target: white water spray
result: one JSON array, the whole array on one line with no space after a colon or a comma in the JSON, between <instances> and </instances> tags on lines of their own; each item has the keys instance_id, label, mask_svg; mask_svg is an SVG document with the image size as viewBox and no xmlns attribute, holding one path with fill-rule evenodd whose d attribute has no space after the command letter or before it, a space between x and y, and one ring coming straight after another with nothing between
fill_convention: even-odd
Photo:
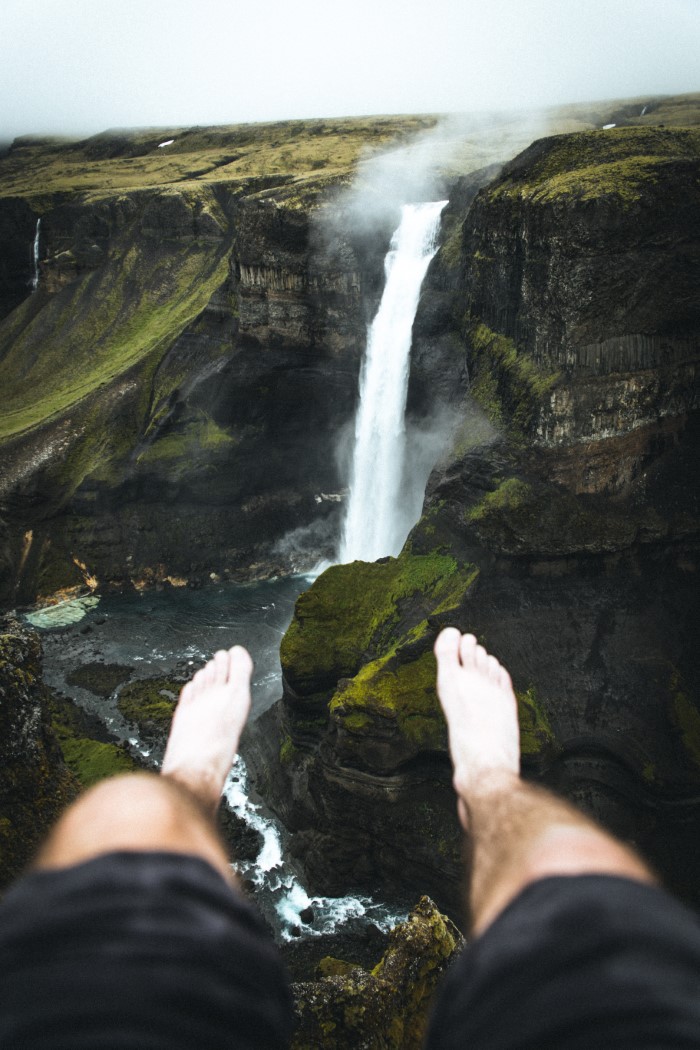
<instances>
[{"instance_id":1,"label":"white water spray","mask_svg":"<svg viewBox=\"0 0 700 1050\"><path fill-rule=\"evenodd\" d=\"M360 399L355 422L355 444L348 505L339 555L341 564L356 560L373 561L386 555L398 555L412 522L403 521L399 510L405 451L405 411L408 385L412 328L423 280L430 262L437 249L436 239L442 211L448 201L403 205L401 223L393 236L385 262L386 284L378 311L371 326L360 381Z\"/></svg>"},{"instance_id":2,"label":"white water spray","mask_svg":"<svg viewBox=\"0 0 700 1050\"><path fill-rule=\"evenodd\" d=\"M33 273L31 283L32 293L37 290L39 283L39 261L40 239L40 218L37 219L35 234L32 251Z\"/></svg>"}]
</instances>

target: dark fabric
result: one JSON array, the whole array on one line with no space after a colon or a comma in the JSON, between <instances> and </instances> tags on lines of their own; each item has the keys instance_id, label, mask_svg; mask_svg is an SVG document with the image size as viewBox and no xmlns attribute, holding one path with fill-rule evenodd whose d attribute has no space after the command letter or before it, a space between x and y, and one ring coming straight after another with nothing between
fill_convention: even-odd
<instances>
[{"instance_id":1,"label":"dark fabric","mask_svg":"<svg viewBox=\"0 0 700 1050\"><path fill-rule=\"evenodd\" d=\"M544 879L528 886L484 933L467 947L449 972L436 1002L426 1044L427 1050L607 1050L682 1050L700 1047L700 928L696 917L659 889L621 878L593 875Z\"/></svg>"},{"instance_id":2,"label":"dark fabric","mask_svg":"<svg viewBox=\"0 0 700 1050\"><path fill-rule=\"evenodd\" d=\"M291 997L278 953L257 913L202 859L177 853L112 853L71 868L29 874L8 893L0 909L0 1047L5 1050L94 1050L106 1048L137 1050L224 1050L271 1050L288 1045L292 1022Z\"/></svg>"}]
</instances>

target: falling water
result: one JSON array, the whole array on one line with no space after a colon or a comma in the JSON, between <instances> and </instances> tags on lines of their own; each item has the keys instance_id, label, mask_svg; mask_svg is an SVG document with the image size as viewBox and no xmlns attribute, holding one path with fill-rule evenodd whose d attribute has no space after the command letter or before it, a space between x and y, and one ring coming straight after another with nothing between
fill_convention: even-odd
<instances>
[{"instance_id":1,"label":"falling water","mask_svg":"<svg viewBox=\"0 0 700 1050\"><path fill-rule=\"evenodd\" d=\"M348 505L339 556L341 564L357 559L372 561L384 556L398 554L412 522L403 521L399 509L405 447L405 417L412 329L423 279L437 247L436 240L441 213L448 201L403 205L401 223L393 236L385 262L386 283L380 306L370 329L360 382L360 398L355 425L355 444Z\"/></svg>"},{"instance_id":2,"label":"falling water","mask_svg":"<svg viewBox=\"0 0 700 1050\"><path fill-rule=\"evenodd\" d=\"M35 234L32 251L33 271L31 285L32 293L37 290L39 283L39 259L40 237L40 218L37 219Z\"/></svg>"}]
</instances>

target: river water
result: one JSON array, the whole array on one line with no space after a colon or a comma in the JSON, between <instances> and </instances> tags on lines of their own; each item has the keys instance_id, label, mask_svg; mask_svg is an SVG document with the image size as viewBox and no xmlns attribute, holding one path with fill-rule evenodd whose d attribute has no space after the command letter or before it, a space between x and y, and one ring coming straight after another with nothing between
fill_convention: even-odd
<instances>
[{"instance_id":1,"label":"river water","mask_svg":"<svg viewBox=\"0 0 700 1050\"><path fill-rule=\"evenodd\" d=\"M138 727L125 721L117 708L118 688L106 698L67 681L77 667L98 663L121 665L129 681L170 674L189 676L216 650L240 643L250 651L255 663L252 688L253 700L251 718L256 718L281 696L280 641L292 617L296 598L311 582L309 577L297 576L246 585L224 583L195 590L184 588L88 597L25 615L42 635L45 681L100 719L115 739L126 742L156 769L162 755L140 736ZM333 898L309 895L299 872L287 861L284 831L263 801L250 791L243 747L225 787L224 798L231 809L259 834L262 845L255 860L237 867L240 874L253 888L254 899L280 941L295 937L357 932L358 927L369 922L386 931L405 917L405 910L362 895ZM312 921L302 921L302 915L311 913Z\"/></svg>"}]
</instances>

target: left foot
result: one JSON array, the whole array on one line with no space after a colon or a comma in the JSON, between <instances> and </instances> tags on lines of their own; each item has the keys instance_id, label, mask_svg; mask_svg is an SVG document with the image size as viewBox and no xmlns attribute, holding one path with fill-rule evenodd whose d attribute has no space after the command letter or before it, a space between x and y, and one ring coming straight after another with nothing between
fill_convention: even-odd
<instances>
[{"instance_id":1,"label":"left foot","mask_svg":"<svg viewBox=\"0 0 700 1050\"><path fill-rule=\"evenodd\" d=\"M160 772L183 784L209 809L216 811L225 782L237 752L240 736L251 708L250 681L253 665L248 652L238 645L227 651L219 651L183 688L175 711Z\"/></svg>"}]
</instances>

